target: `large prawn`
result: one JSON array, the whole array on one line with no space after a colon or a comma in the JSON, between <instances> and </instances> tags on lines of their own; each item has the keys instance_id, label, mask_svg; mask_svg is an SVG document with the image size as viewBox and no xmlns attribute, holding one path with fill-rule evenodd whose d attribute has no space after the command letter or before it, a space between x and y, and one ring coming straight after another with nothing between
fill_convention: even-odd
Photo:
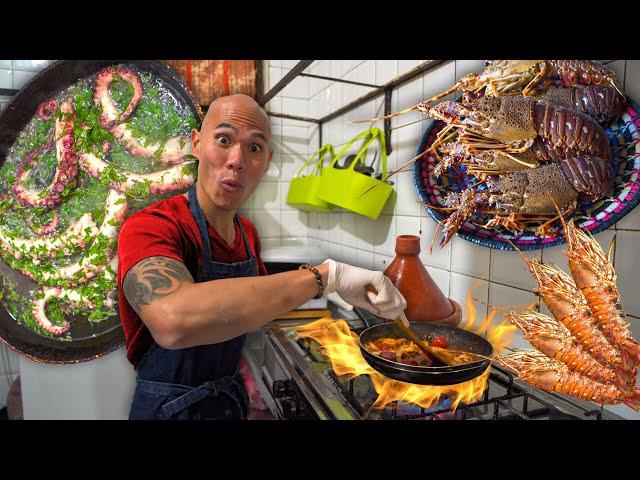
<instances>
[{"instance_id":1,"label":"large prawn","mask_svg":"<svg viewBox=\"0 0 640 480\"><path fill-rule=\"evenodd\" d=\"M570 276L553 264L542 264L535 259L526 261L527 266L537 282L540 295L554 317L559 320L597 361L614 369L621 370L623 375L628 374L635 379L635 365L625 356L613 345L609 343L604 335L596 325L594 316L581 292L577 288L573 280Z\"/></svg>"},{"instance_id":2,"label":"large prawn","mask_svg":"<svg viewBox=\"0 0 640 480\"><path fill-rule=\"evenodd\" d=\"M537 312L529 312L518 314L512 311L506 318L525 334L525 338L537 349L549 357L564 363L571 370L586 376L600 383L613 383L623 390L629 389L631 383L635 384L635 379L626 372L612 369L597 362L562 323L553 318Z\"/></svg>"},{"instance_id":3,"label":"large prawn","mask_svg":"<svg viewBox=\"0 0 640 480\"><path fill-rule=\"evenodd\" d=\"M546 391L551 391L571 395L586 400L602 404L616 404L623 403L636 411L640 411L640 393L637 388L632 391L623 391L615 385L596 382L581 374L570 371L568 367L560 361L554 360L535 350L518 350L509 354L495 359L498 364L516 373L518 378Z\"/></svg>"},{"instance_id":4,"label":"large prawn","mask_svg":"<svg viewBox=\"0 0 640 480\"><path fill-rule=\"evenodd\" d=\"M616 282L617 276L611 260L613 242L607 255L593 237L579 229L570 221L565 226L568 248L566 254L568 258L569 267L575 280L577 288L582 292L593 314L594 322L610 343L617 346L622 352L626 362L634 367L640 364L640 344L632 338L625 312L623 311Z\"/></svg>"}]
</instances>

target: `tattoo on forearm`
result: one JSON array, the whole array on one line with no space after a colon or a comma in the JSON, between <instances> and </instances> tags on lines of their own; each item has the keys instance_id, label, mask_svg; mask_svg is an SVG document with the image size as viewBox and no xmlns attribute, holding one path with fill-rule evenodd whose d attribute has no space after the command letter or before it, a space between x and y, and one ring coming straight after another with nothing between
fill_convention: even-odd
<instances>
[{"instance_id":1,"label":"tattoo on forearm","mask_svg":"<svg viewBox=\"0 0 640 480\"><path fill-rule=\"evenodd\" d=\"M178 291L184 283L194 283L193 278L183 263L167 257L157 256L146 258L138 263L126 274L123 285L123 290L128 301L137 314L141 315L140 310L142 306L150 304L154 300L166 297Z\"/></svg>"}]
</instances>

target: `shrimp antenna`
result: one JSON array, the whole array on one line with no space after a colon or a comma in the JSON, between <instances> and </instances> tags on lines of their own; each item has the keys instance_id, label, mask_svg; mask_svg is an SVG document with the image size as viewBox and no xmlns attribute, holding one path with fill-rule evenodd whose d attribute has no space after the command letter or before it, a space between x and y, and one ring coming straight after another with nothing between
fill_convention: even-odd
<instances>
[{"instance_id":1,"label":"shrimp antenna","mask_svg":"<svg viewBox=\"0 0 640 480\"><path fill-rule=\"evenodd\" d=\"M524 262L528 265L530 261L522 252L512 241L508 239L508 242L517 253Z\"/></svg>"},{"instance_id":2,"label":"shrimp antenna","mask_svg":"<svg viewBox=\"0 0 640 480\"><path fill-rule=\"evenodd\" d=\"M569 230L568 225L564 218L564 217L557 204L555 200L547 188L545 191L549 197L555 208L558 213L558 217L562 223L565 235L569 249L572 247L571 242L571 237L569 234Z\"/></svg>"},{"instance_id":3,"label":"shrimp antenna","mask_svg":"<svg viewBox=\"0 0 640 480\"><path fill-rule=\"evenodd\" d=\"M608 250L607 256L609 263L613 263L612 260L614 252L615 253L617 238L617 232L613 237Z\"/></svg>"}]
</instances>

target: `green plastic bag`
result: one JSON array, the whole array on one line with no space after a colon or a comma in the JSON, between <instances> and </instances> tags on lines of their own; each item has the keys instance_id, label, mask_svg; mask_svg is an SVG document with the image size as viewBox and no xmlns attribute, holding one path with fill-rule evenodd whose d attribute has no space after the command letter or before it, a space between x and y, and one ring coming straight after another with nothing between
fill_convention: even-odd
<instances>
[{"instance_id":1,"label":"green plastic bag","mask_svg":"<svg viewBox=\"0 0 640 480\"><path fill-rule=\"evenodd\" d=\"M376 126L357 135L335 156L330 164L322 173L318 192L318 197L329 204L343 208L376 220L394 189L389 183L377 179L374 175L369 176L354 169L359 164L365 165L366 153L372 142L378 139L381 156L381 178L385 178L387 174L387 159L384 132ZM347 169L337 167L338 161L359 139L363 139L363 145Z\"/></svg>"},{"instance_id":2,"label":"green plastic bag","mask_svg":"<svg viewBox=\"0 0 640 480\"><path fill-rule=\"evenodd\" d=\"M328 203L318 197L318 190L323 169L323 163L324 157L328 154L329 161L336 155L332 144L326 144L313 154L309 158L302 166L291 181L288 192L287 199L287 203L298 209L305 211L327 212L332 211L332 206ZM308 176L302 176L303 170L317 158L318 158L312 170Z\"/></svg>"}]
</instances>

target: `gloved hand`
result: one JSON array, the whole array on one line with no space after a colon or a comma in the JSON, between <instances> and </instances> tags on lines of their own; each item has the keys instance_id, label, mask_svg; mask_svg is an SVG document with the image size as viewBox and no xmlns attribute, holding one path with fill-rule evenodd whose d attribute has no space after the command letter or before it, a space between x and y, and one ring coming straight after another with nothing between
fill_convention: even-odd
<instances>
[{"instance_id":1,"label":"gloved hand","mask_svg":"<svg viewBox=\"0 0 640 480\"><path fill-rule=\"evenodd\" d=\"M382 272L369 270L338 262L330 259L325 261L329 268L328 280L324 293L325 297L347 310L352 310L354 306L365 309L381 317L393 320L400 316L405 326L409 325L404 312L408 304L400 292ZM377 295L365 289L368 284L372 285L377 291Z\"/></svg>"}]
</instances>

